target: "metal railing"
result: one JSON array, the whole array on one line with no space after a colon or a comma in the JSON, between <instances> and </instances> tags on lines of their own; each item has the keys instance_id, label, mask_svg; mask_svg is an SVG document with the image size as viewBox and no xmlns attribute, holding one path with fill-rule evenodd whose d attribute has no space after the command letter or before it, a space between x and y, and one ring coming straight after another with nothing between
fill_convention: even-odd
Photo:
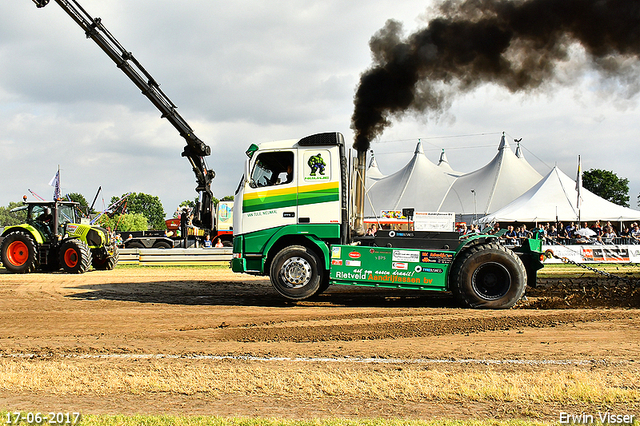
<instances>
[{"instance_id":1,"label":"metal railing","mask_svg":"<svg viewBox=\"0 0 640 426\"><path fill-rule=\"evenodd\" d=\"M232 258L232 248L225 247L223 248L199 248L183 249L179 248L165 249L120 249L119 264L128 264L152 266L183 265L207 265L224 264L230 262Z\"/></svg>"}]
</instances>

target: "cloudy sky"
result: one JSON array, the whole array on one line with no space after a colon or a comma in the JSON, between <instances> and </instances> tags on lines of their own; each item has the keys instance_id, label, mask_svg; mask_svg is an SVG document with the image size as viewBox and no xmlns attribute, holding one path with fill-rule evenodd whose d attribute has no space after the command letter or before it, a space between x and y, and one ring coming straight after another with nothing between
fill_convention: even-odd
<instances>
[{"instance_id":1,"label":"cloudy sky","mask_svg":"<svg viewBox=\"0 0 640 426\"><path fill-rule=\"evenodd\" d=\"M195 132L213 151L207 162L218 174L212 186L217 197L233 194L242 173L245 149L252 143L295 138L322 131L341 131L349 142L354 137L350 125L354 94L360 74L372 64L368 41L390 18L402 22L407 33L422 27L433 17L428 0L275 1L159 0L81 0L81 4L92 16L101 17L106 27L133 54L157 80ZM101 185L106 204L113 197L133 190L159 196L169 217L182 200L195 198L195 180L188 161L180 156L184 140L112 62L54 2L39 10L30 0L13 0L0 3L0 206L19 200L30 189L48 199L53 195L48 183L60 166L63 192L81 192L90 202ZM577 77L533 94L513 94L493 86L485 86L455 99L450 109L437 119L410 115L397 119L372 146L382 172L389 175L408 162L419 139L433 163L444 148L453 169L467 173L484 165L494 156L503 131L509 142L521 138L526 159L544 176L554 165L575 177L578 153L582 156L583 170L594 168L608 169L630 180L630 206L635 208L640 186L637 130L640 116L637 96L624 88L615 87L586 71Z\"/></svg>"}]
</instances>

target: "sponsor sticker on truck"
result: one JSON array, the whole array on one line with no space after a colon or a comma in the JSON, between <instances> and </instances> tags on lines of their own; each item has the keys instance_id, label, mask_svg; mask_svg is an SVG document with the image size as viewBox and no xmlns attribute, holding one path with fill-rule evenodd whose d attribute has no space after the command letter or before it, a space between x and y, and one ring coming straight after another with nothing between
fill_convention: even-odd
<instances>
[{"instance_id":1,"label":"sponsor sticker on truck","mask_svg":"<svg viewBox=\"0 0 640 426\"><path fill-rule=\"evenodd\" d=\"M393 250L392 259L395 262L420 262L420 251L404 250Z\"/></svg>"},{"instance_id":2,"label":"sponsor sticker on truck","mask_svg":"<svg viewBox=\"0 0 640 426\"><path fill-rule=\"evenodd\" d=\"M453 258L453 253L437 252L431 252L422 251L420 254L420 263L431 263L448 264L452 262Z\"/></svg>"},{"instance_id":3,"label":"sponsor sticker on truck","mask_svg":"<svg viewBox=\"0 0 640 426\"><path fill-rule=\"evenodd\" d=\"M332 246L331 255L332 259L339 259L341 256L341 247L338 247L334 246L333 248Z\"/></svg>"}]
</instances>

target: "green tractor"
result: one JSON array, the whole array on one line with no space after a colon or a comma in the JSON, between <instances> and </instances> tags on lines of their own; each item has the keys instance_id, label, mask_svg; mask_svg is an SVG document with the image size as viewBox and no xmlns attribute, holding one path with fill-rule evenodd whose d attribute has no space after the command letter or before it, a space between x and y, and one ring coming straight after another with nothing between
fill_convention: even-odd
<instances>
[{"instance_id":1,"label":"green tractor","mask_svg":"<svg viewBox=\"0 0 640 426\"><path fill-rule=\"evenodd\" d=\"M37 270L56 271L61 268L68 273L85 273L91 265L97 270L112 270L118 261L119 252L114 239L107 230L97 226L82 223L78 214L78 203L65 201L38 201L36 202L25 202L23 206L13 210L27 210L27 219L25 224L7 227L3 232L0 247L1 260L5 268L12 273L25 273Z\"/></svg>"}]
</instances>

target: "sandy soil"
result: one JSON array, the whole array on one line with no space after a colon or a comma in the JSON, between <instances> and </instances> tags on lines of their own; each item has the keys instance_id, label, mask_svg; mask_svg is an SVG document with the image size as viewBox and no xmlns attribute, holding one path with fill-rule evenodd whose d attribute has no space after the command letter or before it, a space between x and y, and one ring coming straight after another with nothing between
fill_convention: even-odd
<instances>
[{"instance_id":1,"label":"sandy soil","mask_svg":"<svg viewBox=\"0 0 640 426\"><path fill-rule=\"evenodd\" d=\"M257 357L237 362L268 364L287 373L290 358L303 357L318 370L335 368L335 364L314 358L428 360L434 362L418 368L439 368L440 363L448 363L442 368L485 371L493 361L503 361L490 369L530 369L533 375L549 368L562 368L562 361L585 362L588 368L606 368L637 372L640 349L640 323L637 294L616 294L614 285L603 285L600 279L586 279L570 287L546 280L542 289L529 291L529 300L508 311L488 311L459 309L449 294L342 287L333 287L312 301L291 303L278 296L265 278L234 274L225 269L185 268L126 268L109 271L93 271L83 275L51 274L10 275L0 268L0 359L34 363L60 359L78 363L106 362L91 355L109 355L109 363L151 362L119 355L175 355L170 361L155 357L153 362L213 363L233 361L233 357ZM620 410L625 413L639 412L640 405L571 406L551 402L542 406L520 401L420 401L361 398L256 396L249 394L230 394L219 396L164 393L138 395L127 393L83 394L13 391L0 392L0 409L100 413L198 414L303 417L507 418L524 416L556 421L560 411L580 413L586 409ZM371 369L382 368L377 363L361 364L356 368ZM224 360L204 359L209 355L230 357ZM277 356L287 360L270 361ZM517 359L521 364L508 363Z\"/></svg>"}]
</instances>

